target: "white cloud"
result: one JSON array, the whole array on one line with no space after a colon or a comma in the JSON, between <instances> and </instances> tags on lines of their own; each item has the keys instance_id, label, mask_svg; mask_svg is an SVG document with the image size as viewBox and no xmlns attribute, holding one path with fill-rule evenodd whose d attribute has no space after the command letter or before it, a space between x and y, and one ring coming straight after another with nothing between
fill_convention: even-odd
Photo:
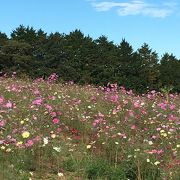
<instances>
[{"instance_id":1,"label":"white cloud","mask_svg":"<svg viewBox=\"0 0 180 180\"><path fill-rule=\"evenodd\" d=\"M95 1L91 1L92 6L98 11L108 11L112 9L116 9L118 15L122 16L133 15L141 15L153 17L163 18L168 16L173 12L176 5L174 2L174 1L163 2L160 4L148 3L142 0L134 0L123 2L108 1L98 2L94 0Z\"/></svg>"}]
</instances>

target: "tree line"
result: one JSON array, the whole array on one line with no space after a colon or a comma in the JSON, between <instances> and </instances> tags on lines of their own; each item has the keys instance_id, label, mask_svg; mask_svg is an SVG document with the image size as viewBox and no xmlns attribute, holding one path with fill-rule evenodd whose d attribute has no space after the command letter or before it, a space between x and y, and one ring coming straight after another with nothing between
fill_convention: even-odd
<instances>
[{"instance_id":1,"label":"tree line","mask_svg":"<svg viewBox=\"0 0 180 180\"><path fill-rule=\"evenodd\" d=\"M148 90L159 90L162 88L168 88L172 87L174 92L180 92L180 60L176 58L173 54L166 53L161 57L145 43L138 49L134 51L132 46L124 39L118 44L113 43L113 41L109 41L106 36L101 36L97 39L93 39L89 36L85 36L80 30L76 30L67 34L57 32L48 34L41 29L36 30L32 27L21 25L14 30L13 30L9 38L5 33L0 32L0 71L9 73L16 72L20 75L24 74L32 78L42 77L46 77L55 72L59 76L62 81L73 81L78 84L83 84L106 85L109 83L117 83L121 86L124 86L128 89L133 89L135 92L142 93Z\"/></svg>"}]
</instances>

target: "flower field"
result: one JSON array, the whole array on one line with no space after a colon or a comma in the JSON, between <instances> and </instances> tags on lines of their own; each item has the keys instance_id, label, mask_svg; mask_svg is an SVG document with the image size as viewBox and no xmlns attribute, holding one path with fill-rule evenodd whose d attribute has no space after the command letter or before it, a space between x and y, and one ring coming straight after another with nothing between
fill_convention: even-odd
<instances>
[{"instance_id":1,"label":"flower field","mask_svg":"<svg viewBox=\"0 0 180 180\"><path fill-rule=\"evenodd\" d=\"M179 151L180 147L179 137L180 111L180 94L169 94L152 91L146 94L136 95L131 91L127 91L124 87L119 87L115 84L111 84L106 87L80 86L76 85L71 82L64 84L60 83L56 83L57 76L53 73L47 80L39 79L33 80L21 80L14 77L10 78L2 77L0 79L0 179L4 180L21 179L84 179L135 180L178 180L180 176L180 155Z\"/></svg>"}]
</instances>

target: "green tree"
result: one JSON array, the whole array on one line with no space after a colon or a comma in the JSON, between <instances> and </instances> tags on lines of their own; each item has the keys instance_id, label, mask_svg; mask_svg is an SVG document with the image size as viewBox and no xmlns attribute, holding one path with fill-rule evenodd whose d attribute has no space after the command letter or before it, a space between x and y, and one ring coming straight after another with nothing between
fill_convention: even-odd
<instances>
[{"instance_id":1,"label":"green tree","mask_svg":"<svg viewBox=\"0 0 180 180\"><path fill-rule=\"evenodd\" d=\"M160 63L160 68L159 66L160 74L160 80L162 84L162 87L173 87L173 90L180 92L180 60L179 60L172 54L165 53L162 57Z\"/></svg>"},{"instance_id":2,"label":"green tree","mask_svg":"<svg viewBox=\"0 0 180 180\"><path fill-rule=\"evenodd\" d=\"M65 77L67 72L66 71L66 65L69 58L68 55L65 50L65 45L66 41L64 36L66 35L62 34L61 34L57 32L55 33L51 33L47 38L47 42L43 45L45 51L44 62L44 67L46 68L46 72L48 75L55 72L61 77Z\"/></svg>"},{"instance_id":3,"label":"green tree","mask_svg":"<svg viewBox=\"0 0 180 180\"><path fill-rule=\"evenodd\" d=\"M159 80L158 60L158 56L156 52L151 50L148 44L144 43L138 51L138 56L140 64L139 71L139 78L138 76L140 83L139 82L141 91L146 91L147 89L151 90L154 89L158 89L159 83L158 78Z\"/></svg>"},{"instance_id":4,"label":"green tree","mask_svg":"<svg viewBox=\"0 0 180 180\"><path fill-rule=\"evenodd\" d=\"M112 82L111 83L115 82L115 67L117 56L117 48L114 44L113 41L109 41L107 37L105 36L100 36L99 38L95 40L96 46L96 55L97 53L96 60L94 65L94 69L92 70L91 74L93 81L94 84L105 85L107 85L108 82Z\"/></svg>"},{"instance_id":5,"label":"green tree","mask_svg":"<svg viewBox=\"0 0 180 180\"><path fill-rule=\"evenodd\" d=\"M94 68L95 62L97 55L96 50L96 46L92 39L88 36L85 36L80 30L76 30L65 36L66 41L67 39L66 47L66 51L69 56L69 58L67 66L72 68L70 69L72 70L68 70L69 76L74 82L77 82L81 84L87 83L91 83L92 81L91 72L92 74L92 69Z\"/></svg>"},{"instance_id":6,"label":"green tree","mask_svg":"<svg viewBox=\"0 0 180 180\"><path fill-rule=\"evenodd\" d=\"M21 42L26 42L32 45L34 45L37 39L37 34L35 29L33 29L33 27L26 26L28 27L26 27L22 25L19 26L19 27L12 31L11 35L11 39L14 40Z\"/></svg>"},{"instance_id":7,"label":"green tree","mask_svg":"<svg viewBox=\"0 0 180 180\"><path fill-rule=\"evenodd\" d=\"M0 47L2 47L2 45L3 45L7 42L8 38L6 34L1 32L0 33Z\"/></svg>"},{"instance_id":8,"label":"green tree","mask_svg":"<svg viewBox=\"0 0 180 180\"><path fill-rule=\"evenodd\" d=\"M7 43L8 39L7 35L4 33L0 32L0 70L1 72L4 68L4 64L6 63L5 60L5 56L6 56L2 50L4 45Z\"/></svg>"},{"instance_id":9,"label":"green tree","mask_svg":"<svg viewBox=\"0 0 180 180\"><path fill-rule=\"evenodd\" d=\"M119 84L124 86L129 89L132 88L134 81L134 79L136 75L136 68L135 63L136 57L135 59L135 54L131 45L124 39L123 38L119 46L118 47L118 59L116 60L115 75L116 79Z\"/></svg>"},{"instance_id":10,"label":"green tree","mask_svg":"<svg viewBox=\"0 0 180 180\"><path fill-rule=\"evenodd\" d=\"M31 62L32 52L31 45L27 44L29 43L14 41L16 40L9 40L1 49L1 55L2 59L1 59L3 66L2 68L6 71L10 72L13 71L24 73L28 73L31 69L32 68L31 66L32 60Z\"/></svg>"},{"instance_id":11,"label":"green tree","mask_svg":"<svg viewBox=\"0 0 180 180\"><path fill-rule=\"evenodd\" d=\"M74 81L75 83L84 84L107 85L108 82L113 83L117 82L120 85L122 85L129 89L137 90L135 92L144 92L148 90L156 89L157 90L163 87L168 87L173 86L175 91L180 91L179 75L180 69L180 61L175 56L167 53L162 57L160 63L156 51L152 51L149 46L145 43L136 51L134 53L132 46L123 38L119 45L114 44L113 41L109 41L106 36L101 36L97 39L93 40L89 35L85 36L80 30L76 30L68 34L52 33L48 35L42 29L36 30L32 27L20 25L19 27L12 31L10 38L8 38L6 34L0 32L0 71L9 72L16 71L19 73L23 73L27 74L33 78L41 76L49 76L49 74L55 72L65 81Z\"/></svg>"}]
</instances>

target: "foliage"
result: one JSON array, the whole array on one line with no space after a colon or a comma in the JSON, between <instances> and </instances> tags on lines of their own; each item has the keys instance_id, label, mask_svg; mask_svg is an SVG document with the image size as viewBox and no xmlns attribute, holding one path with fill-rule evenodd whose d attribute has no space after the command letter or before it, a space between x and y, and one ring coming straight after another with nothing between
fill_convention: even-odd
<instances>
[{"instance_id":1,"label":"foliage","mask_svg":"<svg viewBox=\"0 0 180 180\"><path fill-rule=\"evenodd\" d=\"M16 72L20 76L25 74L33 79L39 77L47 77L52 73L56 72L62 80L66 82L71 81L81 85L83 84L106 85L109 83L117 83L121 86L124 86L128 89L132 89L138 93L143 93L149 90L159 90L166 86L173 86L173 92L180 92L180 62L174 55L166 53L159 59L157 52L153 51L145 42L137 51L134 51L131 45L124 39L119 44L115 44L106 37L102 36L94 40L89 36L85 36L80 30L76 30L67 34L62 34L58 32L47 34L42 29L36 30L32 27L20 25L19 27L12 31L10 39L5 34L0 32L0 71L4 73L9 73Z\"/></svg>"}]
</instances>

